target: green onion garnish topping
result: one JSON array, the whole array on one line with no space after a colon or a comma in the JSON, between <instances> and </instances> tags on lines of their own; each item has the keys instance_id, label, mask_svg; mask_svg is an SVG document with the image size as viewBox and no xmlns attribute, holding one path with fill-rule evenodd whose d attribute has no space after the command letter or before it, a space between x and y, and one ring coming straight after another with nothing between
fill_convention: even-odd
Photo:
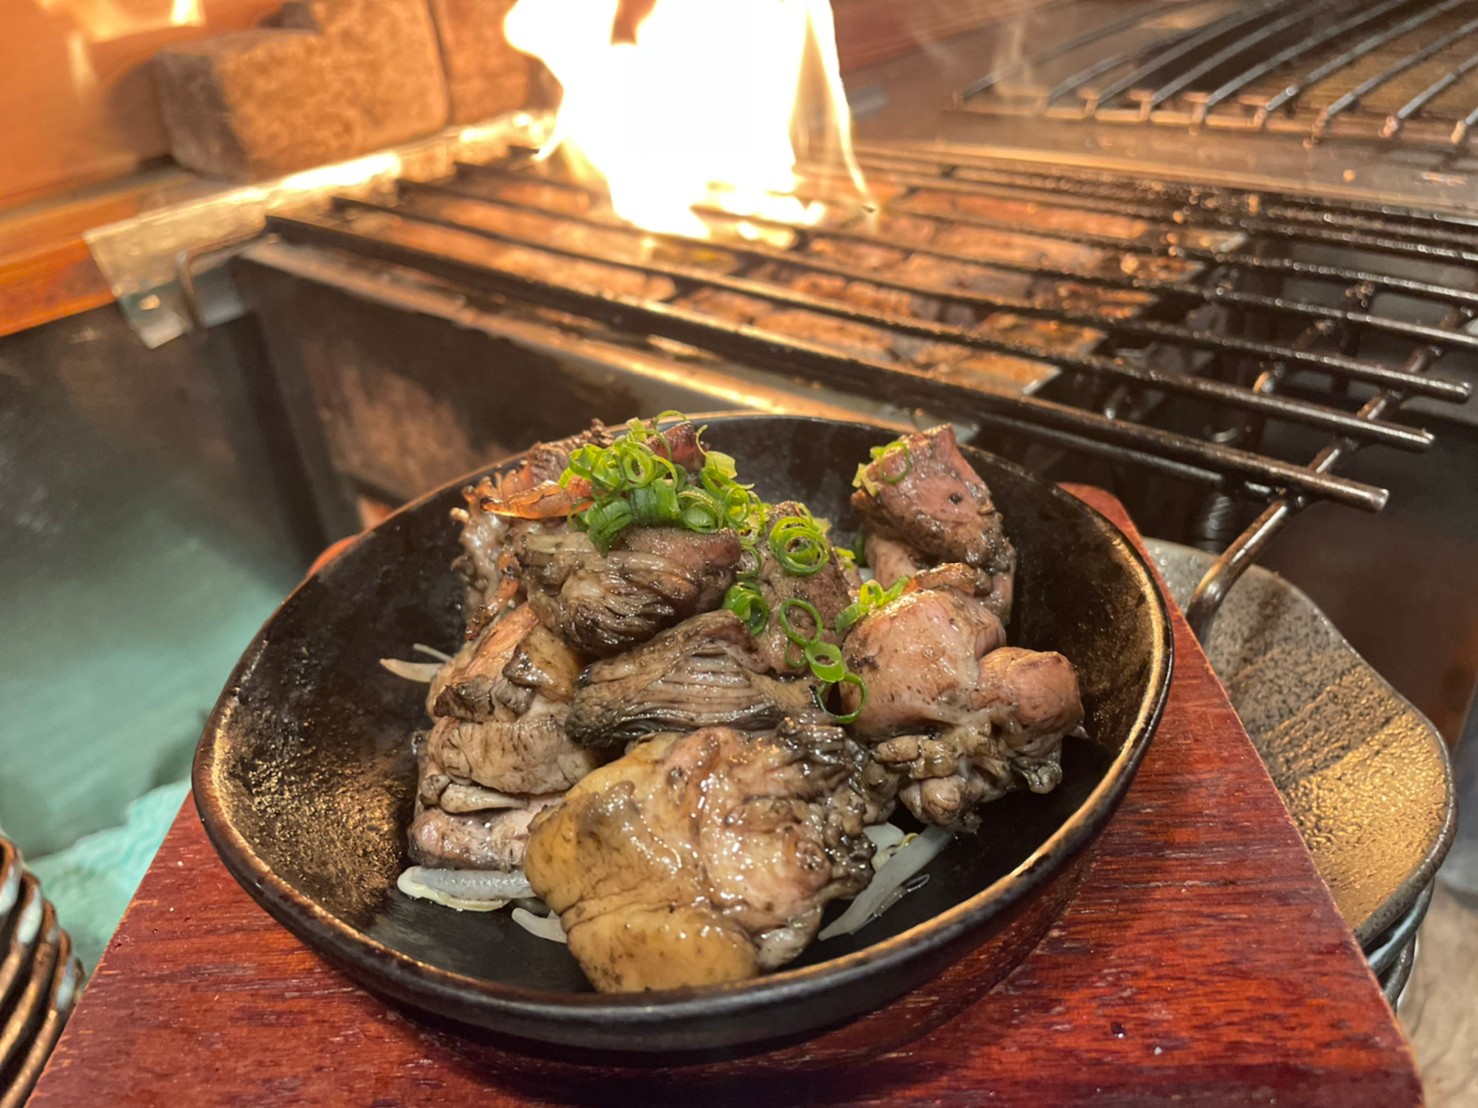
<instances>
[{"instance_id":1,"label":"green onion garnish topping","mask_svg":"<svg viewBox=\"0 0 1478 1108\"><path fill-rule=\"evenodd\" d=\"M885 590L876 580L864 582L859 592L858 600L839 613L835 623L837 633L844 634L863 618L899 598L903 593L910 579L905 577L898 580L890 587Z\"/></svg>"},{"instance_id":2,"label":"green onion garnish topping","mask_svg":"<svg viewBox=\"0 0 1478 1108\"><path fill-rule=\"evenodd\" d=\"M680 526L703 534L729 528L755 537L761 528L765 507L748 487L737 482L733 457L717 451L701 451L702 465L696 474L672 462L669 441L657 424L671 417L682 419L679 413L665 413L653 421L630 420L626 434L606 448L587 443L574 451L558 483L567 488L577 478L590 483L591 497L570 516L571 527L586 531L602 554L607 552L629 526ZM694 436L701 440L702 428Z\"/></svg>"},{"instance_id":3,"label":"green onion garnish topping","mask_svg":"<svg viewBox=\"0 0 1478 1108\"><path fill-rule=\"evenodd\" d=\"M868 470L875 465L878 478L885 484L898 484L911 472L912 464L911 452L906 439L900 438L883 446L870 448L871 463L859 464L853 480L853 486L861 489L871 496L876 496L879 490Z\"/></svg>"}]
</instances>

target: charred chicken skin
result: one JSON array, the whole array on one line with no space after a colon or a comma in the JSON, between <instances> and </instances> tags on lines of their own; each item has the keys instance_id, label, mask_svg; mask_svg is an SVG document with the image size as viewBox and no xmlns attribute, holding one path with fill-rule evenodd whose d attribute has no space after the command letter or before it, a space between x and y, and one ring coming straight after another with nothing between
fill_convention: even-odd
<instances>
[{"instance_id":1,"label":"charred chicken skin","mask_svg":"<svg viewBox=\"0 0 1478 1108\"><path fill-rule=\"evenodd\" d=\"M848 737L838 728L789 720L771 734L753 737L721 726L655 737L584 779L533 825L525 861L526 874L535 891L560 915L570 949L594 985L605 992L662 989L745 979L793 959L814 936L828 902L857 892L867 883L872 846L863 833L864 800L848 785L852 766Z\"/></svg>"},{"instance_id":2,"label":"charred chicken skin","mask_svg":"<svg viewBox=\"0 0 1478 1108\"><path fill-rule=\"evenodd\" d=\"M524 533L513 546L529 595L530 604L540 620L575 648L591 656L607 657L651 638L653 634L695 614L717 608L734 579L741 552L738 537L730 530L705 535L673 528L635 528L619 547L603 555L587 535L574 531L551 534Z\"/></svg>"},{"instance_id":3,"label":"charred chicken skin","mask_svg":"<svg viewBox=\"0 0 1478 1108\"><path fill-rule=\"evenodd\" d=\"M621 745L656 732L690 730L721 725L748 732L772 728L783 718L806 710L814 704L814 684L806 681L785 681L769 676L744 624L728 610L719 610L695 617L620 656L594 663L582 674L565 727L575 741L593 746Z\"/></svg>"}]
</instances>

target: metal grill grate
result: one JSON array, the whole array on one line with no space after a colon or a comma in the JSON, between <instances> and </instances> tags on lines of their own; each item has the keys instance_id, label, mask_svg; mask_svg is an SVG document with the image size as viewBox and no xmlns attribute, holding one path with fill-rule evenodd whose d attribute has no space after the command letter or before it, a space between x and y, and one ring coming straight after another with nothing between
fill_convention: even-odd
<instances>
[{"instance_id":1,"label":"metal grill grate","mask_svg":"<svg viewBox=\"0 0 1478 1108\"><path fill-rule=\"evenodd\" d=\"M1474 361L1478 338L1464 328L1478 312L1478 221L1371 205L1331 210L1303 197L1239 192L1065 170L1044 172L1015 163L924 148L863 147L862 156L880 206L870 214L839 202L817 227L705 213L712 224L744 222L763 241L650 236L620 224L583 188L520 162L464 167L452 178L432 184L405 183L393 204L342 199L327 217L273 217L269 228L283 240L413 269L476 295L626 335L635 342L666 341L852 393L890 399L1080 454L1132 464L1265 506L1204 581L1189 615L1203 631L1228 587L1294 513L1319 498L1378 511L1386 491L1336 474L1339 464L1367 444L1423 451L1432 435L1392 419L1407 398L1463 401L1469 387L1430 369ZM1275 424L1318 433L1323 444L1312 457L1278 457L1266 447L1263 430ZM1168 399L1197 413L1197 434L1143 421ZM801 196L834 197L835 179L817 171L802 178Z\"/></svg>"},{"instance_id":2,"label":"metal grill grate","mask_svg":"<svg viewBox=\"0 0 1478 1108\"><path fill-rule=\"evenodd\" d=\"M1396 140L1415 145L1465 149L1478 112L1478 2L1467 0L1325 0L1302 4L1229 2L1222 0L1135 3L1127 13L1105 21L1096 9L1078 12L1094 29L1065 38L1056 29L1077 24L1057 4L1026 18L1022 37L1045 45L1002 63L958 95L958 107L970 112L1118 122L1148 122L1329 138Z\"/></svg>"}]
</instances>

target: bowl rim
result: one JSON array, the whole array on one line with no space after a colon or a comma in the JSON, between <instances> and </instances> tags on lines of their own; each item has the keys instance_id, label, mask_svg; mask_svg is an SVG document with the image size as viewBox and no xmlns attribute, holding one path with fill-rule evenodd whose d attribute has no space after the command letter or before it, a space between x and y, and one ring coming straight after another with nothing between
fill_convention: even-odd
<instances>
[{"instance_id":1,"label":"bowl rim","mask_svg":"<svg viewBox=\"0 0 1478 1108\"><path fill-rule=\"evenodd\" d=\"M520 460L524 451L415 498L351 541L292 590L259 630L228 679L201 735L192 767L192 795L209 840L229 872L269 913L299 938L353 972L366 955L379 965L374 988L419 1008L438 1014L480 1013L524 1021L528 1036L539 1041L565 1041L538 1034L540 1024L577 1022L616 1031L648 1029L675 1020L737 1016L787 1002L823 985L832 990L867 979L946 945L1008 911L1097 837L1114 813L1155 733L1170 692L1174 655L1174 629L1163 587L1150 561L1117 525L1084 501L1002 457L961 444L965 454L979 453L1074 511L1082 512L1144 577L1154 601L1149 607L1154 643L1148 687L1125 741L1090 794L1056 830L1016 867L964 901L904 931L839 957L738 982L655 992L623 994L575 993L514 986L443 968L400 951L351 926L277 874L230 819L216 779L218 743L234 709L235 695L270 644L270 629L284 608L359 552L378 533L454 489ZM748 412L714 412L688 416L694 421L724 427L755 419L856 427L893 439L897 430L868 421ZM664 1050L659 1041L648 1049Z\"/></svg>"}]
</instances>

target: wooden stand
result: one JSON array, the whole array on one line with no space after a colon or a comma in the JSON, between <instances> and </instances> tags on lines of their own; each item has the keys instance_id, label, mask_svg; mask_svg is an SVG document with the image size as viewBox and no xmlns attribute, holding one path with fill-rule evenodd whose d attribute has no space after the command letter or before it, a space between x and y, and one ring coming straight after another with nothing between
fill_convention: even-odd
<instances>
[{"instance_id":1,"label":"wooden stand","mask_svg":"<svg viewBox=\"0 0 1478 1108\"><path fill-rule=\"evenodd\" d=\"M866 1065L780 1070L763 1057L727 1064L721 1081L681 1070L633 1073L536 1063L429 1028L356 987L274 922L235 884L213 853L188 803L167 837L36 1091L32 1105L249 1104L629 1104L662 1099L775 1106L794 1103L1127 1105L1166 1101L1217 1106L1262 1104L1389 1108L1422 1102L1410 1052L1370 971L1317 874L1260 761L1184 620L1175 611L1176 671L1166 715L1137 779L1101 842L1095 868L1059 923L1010 978L945 1024ZM900 1023L914 1022L969 981L969 959L892 1008ZM1101 490L1072 490L1132 533L1121 506Z\"/></svg>"}]
</instances>

